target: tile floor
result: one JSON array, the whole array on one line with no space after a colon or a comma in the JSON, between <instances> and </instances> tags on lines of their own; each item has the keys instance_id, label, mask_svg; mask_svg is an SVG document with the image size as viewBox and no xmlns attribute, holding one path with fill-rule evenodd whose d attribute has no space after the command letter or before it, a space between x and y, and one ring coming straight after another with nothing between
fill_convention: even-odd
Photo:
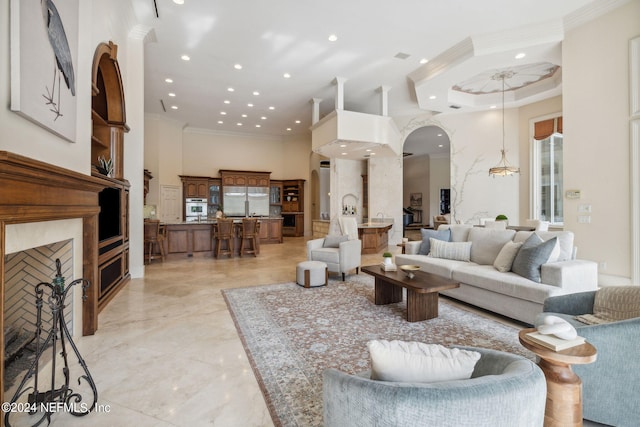
<instances>
[{"instance_id":1,"label":"tile floor","mask_svg":"<svg viewBox=\"0 0 640 427\"><path fill-rule=\"evenodd\" d=\"M93 336L77 338L76 342L97 384L102 411L78 418L65 413L57 413L52 418L51 426L137 426L273 426L271 418L220 291L224 289L295 281L295 264L305 259L305 238L286 238L284 244L262 245L260 256L227 259L191 258L161 262L157 261L146 267L145 278L132 280L99 315L99 331ZM379 255L363 255L363 265L379 262Z\"/></svg>"}]
</instances>

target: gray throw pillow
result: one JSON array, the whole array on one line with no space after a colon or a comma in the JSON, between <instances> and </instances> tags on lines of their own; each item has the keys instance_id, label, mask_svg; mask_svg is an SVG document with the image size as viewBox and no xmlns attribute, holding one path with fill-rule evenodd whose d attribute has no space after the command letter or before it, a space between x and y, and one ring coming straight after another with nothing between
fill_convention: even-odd
<instances>
[{"instance_id":1,"label":"gray throw pillow","mask_svg":"<svg viewBox=\"0 0 640 427\"><path fill-rule=\"evenodd\" d=\"M536 234L532 234L523 244L513 262L511 270L515 273L530 280L540 283L541 279L540 271L541 265L547 262L557 242L557 238L555 237L544 242Z\"/></svg>"},{"instance_id":2,"label":"gray throw pillow","mask_svg":"<svg viewBox=\"0 0 640 427\"><path fill-rule=\"evenodd\" d=\"M425 229L421 229L422 241L419 249L418 254L424 255L428 255L430 252L430 243L429 239L432 238L439 240L446 241L446 242L450 241L451 233L450 229L441 230Z\"/></svg>"},{"instance_id":3,"label":"gray throw pillow","mask_svg":"<svg viewBox=\"0 0 640 427\"><path fill-rule=\"evenodd\" d=\"M333 235L331 236L326 236L323 243L323 247L326 248L338 248L340 243L345 242L349 239L347 235Z\"/></svg>"}]
</instances>

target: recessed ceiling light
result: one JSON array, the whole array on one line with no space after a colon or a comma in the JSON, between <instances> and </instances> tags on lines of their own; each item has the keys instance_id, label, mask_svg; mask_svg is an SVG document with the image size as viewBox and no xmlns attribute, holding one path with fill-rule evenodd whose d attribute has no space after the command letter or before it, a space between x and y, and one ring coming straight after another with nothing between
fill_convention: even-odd
<instances>
[{"instance_id":1,"label":"recessed ceiling light","mask_svg":"<svg viewBox=\"0 0 640 427\"><path fill-rule=\"evenodd\" d=\"M228 114L224 111L221 111L220 113L221 115L225 115Z\"/></svg>"},{"instance_id":2,"label":"recessed ceiling light","mask_svg":"<svg viewBox=\"0 0 640 427\"><path fill-rule=\"evenodd\" d=\"M253 94L255 96L259 96L260 95L259 91L254 91Z\"/></svg>"},{"instance_id":3,"label":"recessed ceiling light","mask_svg":"<svg viewBox=\"0 0 640 427\"><path fill-rule=\"evenodd\" d=\"M302 122L300 120L296 120L295 122L296 124L300 124Z\"/></svg>"},{"instance_id":4,"label":"recessed ceiling light","mask_svg":"<svg viewBox=\"0 0 640 427\"><path fill-rule=\"evenodd\" d=\"M235 64L234 67L235 69L240 70L243 68L241 64Z\"/></svg>"},{"instance_id":5,"label":"recessed ceiling light","mask_svg":"<svg viewBox=\"0 0 640 427\"><path fill-rule=\"evenodd\" d=\"M420 60L420 64L426 64L428 61L428 59L424 58L423 58Z\"/></svg>"},{"instance_id":6,"label":"recessed ceiling light","mask_svg":"<svg viewBox=\"0 0 640 427\"><path fill-rule=\"evenodd\" d=\"M293 129L291 128L286 128L287 131L291 131Z\"/></svg>"},{"instance_id":7,"label":"recessed ceiling light","mask_svg":"<svg viewBox=\"0 0 640 427\"><path fill-rule=\"evenodd\" d=\"M340 147L343 148L344 148L348 146L345 144L340 144Z\"/></svg>"},{"instance_id":8,"label":"recessed ceiling light","mask_svg":"<svg viewBox=\"0 0 640 427\"><path fill-rule=\"evenodd\" d=\"M230 102L231 101L227 100L222 101L225 103L223 104L230 104Z\"/></svg>"},{"instance_id":9,"label":"recessed ceiling light","mask_svg":"<svg viewBox=\"0 0 640 427\"><path fill-rule=\"evenodd\" d=\"M443 144L439 144L438 147L441 148L443 147Z\"/></svg>"},{"instance_id":10,"label":"recessed ceiling light","mask_svg":"<svg viewBox=\"0 0 640 427\"><path fill-rule=\"evenodd\" d=\"M167 83L173 83L173 80L170 78L166 78L165 81Z\"/></svg>"},{"instance_id":11,"label":"recessed ceiling light","mask_svg":"<svg viewBox=\"0 0 640 427\"><path fill-rule=\"evenodd\" d=\"M184 4L184 0L173 0L174 3L179 5L183 5Z\"/></svg>"},{"instance_id":12,"label":"recessed ceiling light","mask_svg":"<svg viewBox=\"0 0 640 427\"><path fill-rule=\"evenodd\" d=\"M269 110L275 110L275 107L273 106L269 106Z\"/></svg>"},{"instance_id":13,"label":"recessed ceiling light","mask_svg":"<svg viewBox=\"0 0 640 427\"><path fill-rule=\"evenodd\" d=\"M261 119L261 120L265 120L268 118L266 116L262 116Z\"/></svg>"},{"instance_id":14,"label":"recessed ceiling light","mask_svg":"<svg viewBox=\"0 0 640 427\"><path fill-rule=\"evenodd\" d=\"M183 55L182 54L181 59L185 61L189 61L190 59L191 58L187 55Z\"/></svg>"},{"instance_id":15,"label":"recessed ceiling light","mask_svg":"<svg viewBox=\"0 0 640 427\"><path fill-rule=\"evenodd\" d=\"M256 128L260 128L262 126L260 124L256 124L255 126Z\"/></svg>"},{"instance_id":16,"label":"recessed ceiling light","mask_svg":"<svg viewBox=\"0 0 640 427\"><path fill-rule=\"evenodd\" d=\"M229 88L228 86L227 91L232 92L234 92L234 88L230 87Z\"/></svg>"},{"instance_id":17,"label":"recessed ceiling light","mask_svg":"<svg viewBox=\"0 0 640 427\"><path fill-rule=\"evenodd\" d=\"M370 152L373 150L371 149L366 149L366 152Z\"/></svg>"},{"instance_id":18,"label":"recessed ceiling light","mask_svg":"<svg viewBox=\"0 0 640 427\"><path fill-rule=\"evenodd\" d=\"M172 108L171 109L177 110L178 108L178 106L174 105L170 107Z\"/></svg>"},{"instance_id":19,"label":"recessed ceiling light","mask_svg":"<svg viewBox=\"0 0 640 427\"><path fill-rule=\"evenodd\" d=\"M238 121L237 126L242 126L243 125L240 121L239 123Z\"/></svg>"},{"instance_id":20,"label":"recessed ceiling light","mask_svg":"<svg viewBox=\"0 0 640 427\"><path fill-rule=\"evenodd\" d=\"M346 155L349 153L343 152L342 151L341 155Z\"/></svg>"},{"instance_id":21,"label":"recessed ceiling light","mask_svg":"<svg viewBox=\"0 0 640 427\"><path fill-rule=\"evenodd\" d=\"M252 107L255 105L251 103L248 103L247 105L248 107Z\"/></svg>"},{"instance_id":22,"label":"recessed ceiling light","mask_svg":"<svg viewBox=\"0 0 640 427\"><path fill-rule=\"evenodd\" d=\"M216 123L221 124L225 123L221 120L220 120Z\"/></svg>"},{"instance_id":23,"label":"recessed ceiling light","mask_svg":"<svg viewBox=\"0 0 640 427\"><path fill-rule=\"evenodd\" d=\"M328 38L329 41L333 42L337 41L338 38L337 35L333 34L331 34Z\"/></svg>"},{"instance_id":24,"label":"recessed ceiling light","mask_svg":"<svg viewBox=\"0 0 640 427\"><path fill-rule=\"evenodd\" d=\"M526 55L526 53L520 52L522 53L518 53L515 57L515 59L521 59L525 57Z\"/></svg>"},{"instance_id":25,"label":"recessed ceiling light","mask_svg":"<svg viewBox=\"0 0 640 427\"><path fill-rule=\"evenodd\" d=\"M438 133L437 135L438 137L442 137L444 135L442 133Z\"/></svg>"},{"instance_id":26,"label":"recessed ceiling light","mask_svg":"<svg viewBox=\"0 0 640 427\"><path fill-rule=\"evenodd\" d=\"M376 155L376 153L375 152L371 152L370 155Z\"/></svg>"},{"instance_id":27,"label":"recessed ceiling light","mask_svg":"<svg viewBox=\"0 0 640 427\"><path fill-rule=\"evenodd\" d=\"M492 105L488 108L493 109L497 108L497 106L496 105Z\"/></svg>"},{"instance_id":28,"label":"recessed ceiling light","mask_svg":"<svg viewBox=\"0 0 640 427\"><path fill-rule=\"evenodd\" d=\"M168 93L168 96L173 97L177 96L175 95L177 94L170 92L172 93Z\"/></svg>"},{"instance_id":29,"label":"recessed ceiling light","mask_svg":"<svg viewBox=\"0 0 640 427\"><path fill-rule=\"evenodd\" d=\"M247 114L242 114L242 117L245 118L247 117Z\"/></svg>"},{"instance_id":30,"label":"recessed ceiling light","mask_svg":"<svg viewBox=\"0 0 640 427\"><path fill-rule=\"evenodd\" d=\"M288 73L284 73L283 76L283 77L288 79L289 78L292 76Z\"/></svg>"},{"instance_id":31,"label":"recessed ceiling light","mask_svg":"<svg viewBox=\"0 0 640 427\"><path fill-rule=\"evenodd\" d=\"M430 95L432 96L429 96L429 99L433 100L437 98L438 97L434 95Z\"/></svg>"}]
</instances>

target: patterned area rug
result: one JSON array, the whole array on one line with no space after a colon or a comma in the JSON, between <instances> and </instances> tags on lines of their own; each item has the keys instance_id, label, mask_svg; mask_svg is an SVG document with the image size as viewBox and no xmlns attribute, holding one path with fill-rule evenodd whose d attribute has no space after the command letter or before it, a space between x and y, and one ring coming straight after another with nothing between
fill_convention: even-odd
<instances>
[{"instance_id":1,"label":"patterned area rug","mask_svg":"<svg viewBox=\"0 0 640 427\"><path fill-rule=\"evenodd\" d=\"M226 290L223 293L276 426L322 426L322 371L329 367L352 373L362 372L369 369L367 342L374 339L416 341L446 345L465 345L495 349L532 357L519 343L516 329L453 306L444 298L440 298L438 318L409 324L405 319L406 299L401 303L379 306L374 305L373 277L361 274L349 277L345 282L330 279L329 286L306 289L292 283Z\"/></svg>"}]
</instances>

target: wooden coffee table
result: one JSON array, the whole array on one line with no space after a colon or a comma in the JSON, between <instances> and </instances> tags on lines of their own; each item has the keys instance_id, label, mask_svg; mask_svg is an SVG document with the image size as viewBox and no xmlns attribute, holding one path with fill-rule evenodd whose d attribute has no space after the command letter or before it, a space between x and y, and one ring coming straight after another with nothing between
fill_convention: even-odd
<instances>
[{"instance_id":1,"label":"wooden coffee table","mask_svg":"<svg viewBox=\"0 0 640 427\"><path fill-rule=\"evenodd\" d=\"M535 331L535 328L520 330L519 335L520 343L539 357L538 364L545 374L547 385L547 398L545 411L544 426L549 427L564 426L579 427L583 425L582 410L582 380L571 370L571 365L578 364L588 364L594 362L597 357L597 350L593 345L587 342L578 346L556 352L536 343L528 338L527 333Z\"/></svg>"},{"instance_id":2,"label":"wooden coffee table","mask_svg":"<svg viewBox=\"0 0 640 427\"><path fill-rule=\"evenodd\" d=\"M433 274L421 271L414 271L414 278L408 278L404 272L398 267L398 272L384 272L379 265L361 267L362 271L375 277L375 305L382 305L401 302L403 298L402 288L407 288L407 321L414 322L438 317L438 291L450 289L459 287L459 283Z\"/></svg>"}]
</instances>

